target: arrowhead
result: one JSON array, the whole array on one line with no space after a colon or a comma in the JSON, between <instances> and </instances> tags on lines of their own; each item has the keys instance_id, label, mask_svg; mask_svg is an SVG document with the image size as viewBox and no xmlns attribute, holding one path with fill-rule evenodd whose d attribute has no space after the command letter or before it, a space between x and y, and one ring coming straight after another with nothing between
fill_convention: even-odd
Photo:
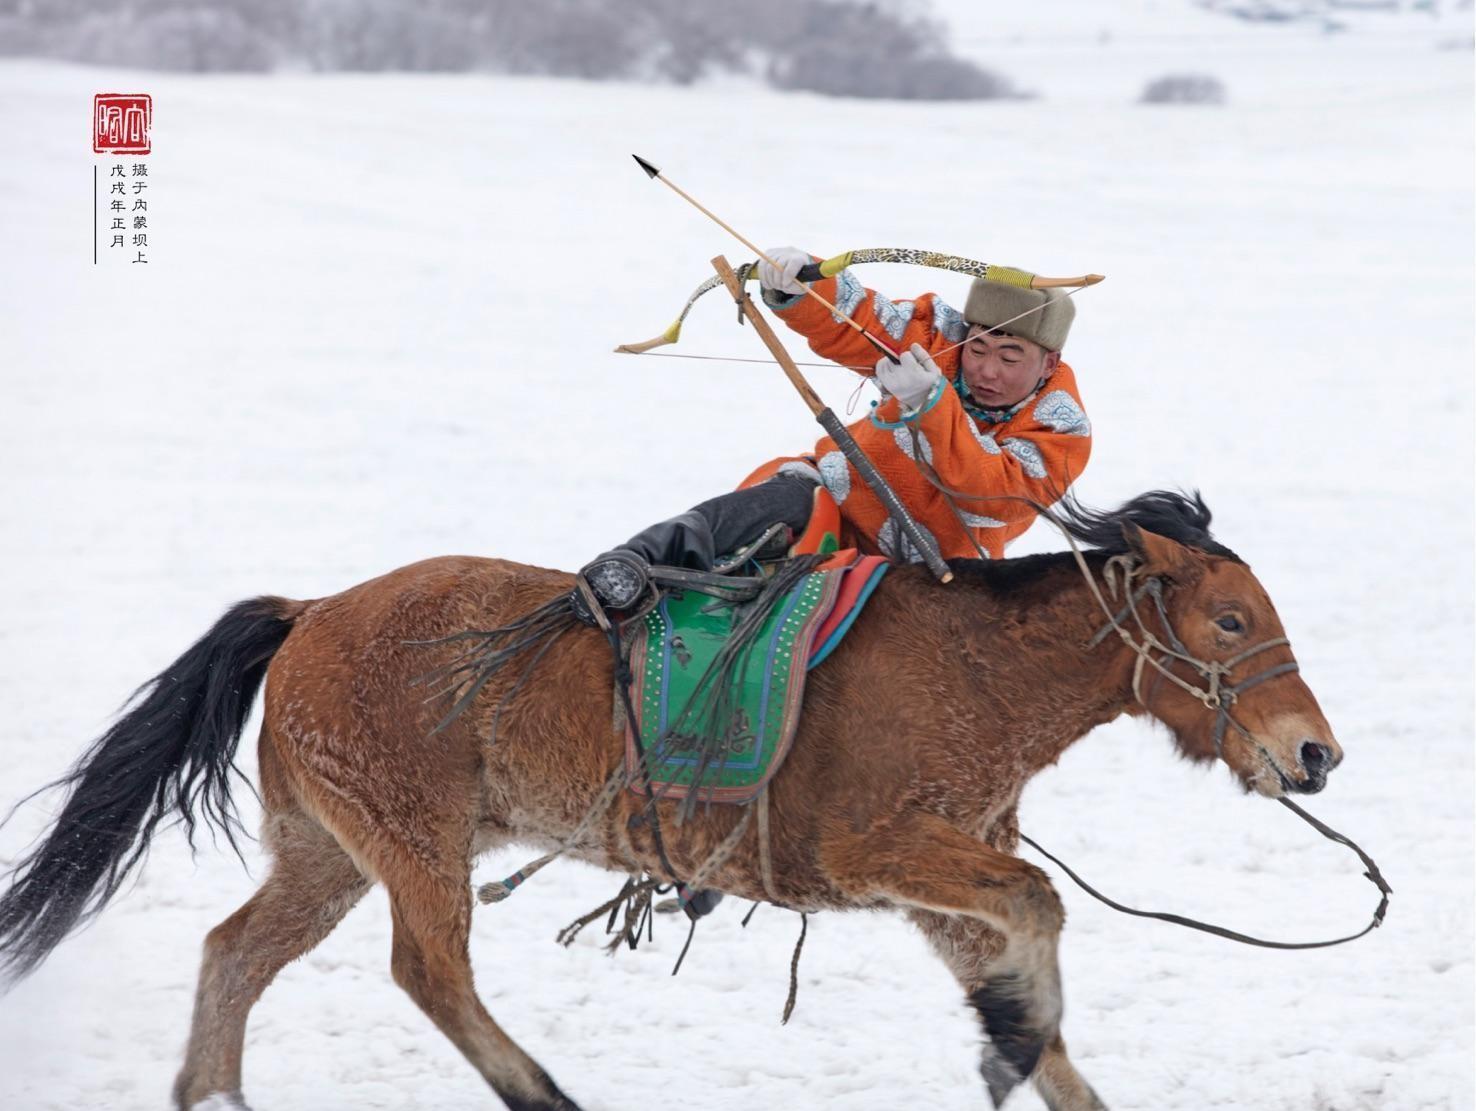
<instances>
[{"instance_id":1,"label":"arrowhead","mask_svg":"<svg viewBox=\"0 0 1476 1111\"><path fill-rule=\"evenodd\" d=\"M634 159L649 178L653 179L659 176L660 172L654 165L643 159L638 155L631 155Z\"/></svg>"}]
</instances>

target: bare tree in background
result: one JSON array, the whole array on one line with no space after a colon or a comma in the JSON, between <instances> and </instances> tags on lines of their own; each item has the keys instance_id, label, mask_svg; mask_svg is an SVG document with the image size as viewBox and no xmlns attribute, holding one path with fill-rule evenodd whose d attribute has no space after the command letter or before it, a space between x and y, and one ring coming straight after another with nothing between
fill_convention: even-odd
<instances>
[{"instance_id":1,"label":"bare tree in background","mask_svg":"<svg viewBox=\"0 0 1476 1111\"><path fill-rule=\"evenodd\" d=\"M50 57L79 62L192 72L258 72L274 70L488 72L689 84L711 74L750 73L778 87L836 95L922 99L983 99L1017 95L1006 80L950 53L942 26L891 7L848 0L750 0L740 5L698 5L675 0L297 0L0 0L0 55Z\"/></svg>"}]
</instances>

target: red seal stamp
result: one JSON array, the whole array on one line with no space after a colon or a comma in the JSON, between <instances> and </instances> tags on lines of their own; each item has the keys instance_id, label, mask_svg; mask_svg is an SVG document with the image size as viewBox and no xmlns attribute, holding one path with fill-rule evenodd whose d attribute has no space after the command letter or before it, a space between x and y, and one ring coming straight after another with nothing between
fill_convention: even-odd
<instances>
[{"instance_id":1,"label":"red seal stamp","mask_svg":"<svg viewBox=\"0 0 1476 1111\"><path fill-rule=\"evenodd\" d=\"M150 153L150 131L152 120L152 97L146 94L95 94L94 103L93 130L94 152L123 155L141 155Z\"/></svg>"}]
</instances>

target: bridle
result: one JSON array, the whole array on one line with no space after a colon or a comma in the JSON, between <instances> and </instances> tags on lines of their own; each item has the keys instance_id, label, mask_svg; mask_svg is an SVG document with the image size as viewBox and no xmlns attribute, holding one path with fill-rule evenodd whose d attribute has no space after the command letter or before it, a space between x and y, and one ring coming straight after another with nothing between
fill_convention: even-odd
<instances>
[{"instance_id":1,"label":"bridle","mask_svg":"<svg viewBox=\"0 0 1476 1111\"><path fill-rule=\"evenodd\" d=\"M1132 689L1140 705L1149 710L1148 700L1159 683L1165 678L1198 700L1216 716L1212 736L1216 756L1223 760L1223 739L1230 725L1249 742L1258 744L1250 731L1230 712L1239 695L1271 679L1298 672L1299 664L1293 659L1267 668L1237 683L1231 681L1232 672L1240 664L1265 650L1290 644L1286 637L1269 638L1223 661L1204 660L1192 654L1178 637L1169 618L1163 596L1163 578L1151 575L1135 586L1133 581L1142 570L1142 561L1134 554L1112 556L1103 567L1103 578L1112 597L1125 597L1124 606L1113 614L1078 551L1081 568L1109 619L1084 647L1095 648L1114 630L1137 657L1134 667ZM1137 606L1146 597L1151 598L1168 643L1160 639L1147 626ZM1184 663L1206 681L1202 687L1186 680L1172 670L1171 662L1176 660ZM1159 673L1148 696L1143 694L1142 681L1145 666L1151 666ZM1135 640L1132 632L1124 623L1131 618L1141 639Z\"/></svg>"},{"instance_id":2,"label":"bridle","mask_svg":"<svg viewBox=\"0 0 1476 1111\"><path fill-rule=\"evenodd\" d=\"M1103 566L1103 578L1112 597L1123 597L1123 604L1116 612L1108 603L1075 537L1046 507L1029 498L1013 495L980 496L949 488L925 460L915 428L907 426L913 440L912 458L921 473L941 494L982 559L986 558L954 499L1021 501L1062 532L1091 593L1106 617L1106 623L1083 647L1095 648L1115 629L1123 643L1136 654L1132 686L1135 698L1146 709L1153 690L1145 697L1141 686L1145 667L1156 670L1155 684L1167 679L1198 700L1216 716L1212 734L1217 758L1224 760L1223 739L1230 725L1264 754L1265 750L1231 712L1238 696L1267 681L1300 670L1295 659L1267 668L1237 683L1229 680L1236 666L1270 648L1290 645L1286 637L1270 638L1223 661L1206 661L1192 654L1173 630L1163 598L1163 578L1150 575L1135 585L1134 580L1143 571L1143 562L1134 552L1111 556ZM1129 907L1097 891L1065 863L1021 831L1018 837L1064 870L1074 882L1093 897L1124 914L1164 921L1254 946L1285 950L1324 948L1356 940L1382 925L1392 891L1374 860L1350 839L1328 826L1282 795L1275 800L1293 812L1324 836L1353 850L1366 868L1364 874L1379 890L1382 897L1368 925L1357 933L1335 939L1303 943L1266 940L1184 916ZM1151 597L1168 642L1162 641L1144 622L1138 606L1144 597ZM1203 687L1188 681L1172 671L1173 661L1183 662L1206 681ZM1131 619L1141 639L1125 624Z\"/></svg>"},{"instance_id":3,"label":"bridle","mask_svg":"<svg viewBox=\"0 0 1476 1111\"><path fill-rule=\"evenodd\" d=\"M1108 621L1084 646L1089 649L1101 644L1113 629L1136 656L1131 687L1140 705L1147 709L1152 688L1146 698L1141 687L1145 665L1156 669L1154 688L1165 678L1194 697L1216 716L1212 735L1217 758L1224 759L1223 740L1229 725L1265 754L1265 750L1230 711L1240 694L1278 676L1295 673L1300 669L1294 659L1267 668L1237 683L1229 681L1237 665L1270 648L1290 645L1286 637L1269 638L1223 661L1207 661L1193 655L1174 631L1163 597L1163 578L1151 575L1135 586L1134 580L1144 566L1136 554L1126 553L1108 558L1102 572L1109 594L1125 598L1122 608L1113 612L1074 538L1064 529L1079 568ZM1098 900L1125 914L1165 921L1251 945L1286 950L1321 948L1356 940L1382 924L1392 890L1371 857L1347 837L1335 831L1283 796L1276 799L1329 839L1345 845L1357 854L1366 868L1364 875L1380 889L1381 900L1369 924L1357 933L1328 941L1297 943L1266 940L1176 914L1135 909L1115 901L1094 889L1065 863L1021 832L1020 838L1062 868L1073 881ZM1150 596L1168 642L1159 639L1143 620L1137 605ZM1173 672L1172 661L1184 662L1206 681L1202 688ZM1136 639L1125 623L1131 617L1141 639Z\"/></svg>"},{"instance_id":4,"label":"bridle","mask_svg":"<svg viewBox=\"0 0 1476 1111\"><path fill-rule=\"evenodd\" d=\"M1042 518L1058 528L1066 539L1079 569L1108 621L1083 647L1096 648L1113 630L1136 655L1132 688L1139 705L1149 708L1141 684L1146 665L1156 669L1155 686L1165 678L1198 700L1216 716L1212 735L1216 756L1223 760L1223 738L1230 725L1247 740L1261 748L1252 734L1230 712L1238 696L1268 680L1300 670L1295 659L1276 664L1237 683L1229 681L1235 666L1266 650L1291 644L1286 637L1270 638L1224 661L1208 661L1193 655L1174 631L1163 597L1163 579L1155 574L1134 585L1144 566L1140 557L1130 552L1110 557L1103 566L1102 576L1112 597L1125 599L1119 611L1111 609L1074 536L1041 503L1015 495L978 496L948 487L926 461L914 427L907 426L912 440L912 459L925 478L939 491L981 559L988 559L958 507L956 499L1021 501L1031 506ZM1151 597L1168 644L1148 628L1137 605L1146 597ZM1170 668L1173 660L1182 661L1207 682L1203 688L1183 679ZM1141 640L1124 623L1131 618Z\"/></svg>"}]
</instances>

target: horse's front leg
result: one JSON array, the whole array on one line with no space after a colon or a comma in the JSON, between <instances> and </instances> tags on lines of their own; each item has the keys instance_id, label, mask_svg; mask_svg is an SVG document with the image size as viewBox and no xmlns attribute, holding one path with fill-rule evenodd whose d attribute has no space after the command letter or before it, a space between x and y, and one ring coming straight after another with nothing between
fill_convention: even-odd
<instances>
[{"instance_id":1,"label":"horse's front leg","mask_svg":"<svg viewBox=\"0 0 1476 1111\"><path fill-rule=\"evenodd\" d=\"M977 996L997 973L993 965L1006 946L1005 938L998 930L975 918L912 909L908 914L946 964L977 1009ZM1044 1046L1030 1079L1050 1111L1105 1111L1106 1106L1069 1060L1060 1032ZM989 1034L988 1016L980 1009L980 1016Z\"/></svg>"},{"instance_id":2,"label":"horse's front leg","mask_svg":"<svg viewBox=\"0 0 1476 1111\"><path fill-rule=\"evenodd\" d=\"M996 1108L1023 1079L1032 1075L1047 1047L1058 1041L1062 1007L1057 948L1065 911L1047 877L1037 868L966 835L933 814L905 813L886 823L857 834L850 825L830 827L821 837L820 861L831 881L862 905L880 898L905 908L946 917L962 917L996 930L1003 943L963 981L971 1001L983 1020L988 1038L981 1068Z\"/></svg>"}]
</instances>

